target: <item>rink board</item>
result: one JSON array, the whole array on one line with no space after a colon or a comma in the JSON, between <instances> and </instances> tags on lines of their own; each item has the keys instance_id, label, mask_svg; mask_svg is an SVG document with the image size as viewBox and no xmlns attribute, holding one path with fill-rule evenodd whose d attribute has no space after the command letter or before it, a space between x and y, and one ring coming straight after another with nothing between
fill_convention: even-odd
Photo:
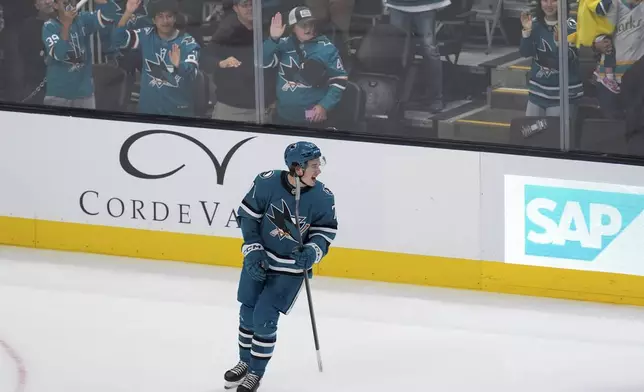
<instances>
[{"instance_id":1,"label":"rink board","mask_svg":"<svg viewBox=\"0 0 644 392\"><path fill-rule=\"evenodd\" d=\"M644 290L642 277L637 276L519 265L512 264L431 256L400 254L363 250L356 250L333 247L325 261L315 268L315 273L324 276L407 284L436 286L505 293L644 306ZM38 248L177 261L235 267L241 267L240 247L241 240L226 238L163 232L47 221L38 221L19 218L0 217L0 227L4 229L0 235L0 243Z\"/></svg>"},{"instance_id":2,"label":"rink board","mask_svg":"<svg viewBox=\"0 0 644 392\"><path fill-rule=\"evenodd\" d=\"M317 267L317 273L328 276L628 304L644 305L644 267L642 261L644 169L639 167L474 152L321 139L309 139L320 146L328 161L320 178L335 194L340 231L328 257ZM233 215L255 176L262 171L282 168L284 146L301 138L289 136L29 114L0 112L0 121L11 126L3 127L0 149L0 243L13 245L240 267L241 236ZM586 229L585 234L560 228Z\"/></svg>"}]
</instances>

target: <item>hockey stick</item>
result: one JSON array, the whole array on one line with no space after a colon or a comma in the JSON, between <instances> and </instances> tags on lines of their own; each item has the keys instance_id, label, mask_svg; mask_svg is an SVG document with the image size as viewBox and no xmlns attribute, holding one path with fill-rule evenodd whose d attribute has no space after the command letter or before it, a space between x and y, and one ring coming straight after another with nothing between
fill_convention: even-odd
<instances>
[{"instance_id":1,"label":"hockey stick","mask_svg":"<svg viewBox=\"0 0 644 392\"><path fill-rule=\"evenodd\" d=\"M321 373L323 370L318 335L314 312L309 280L308 271L305 269L303 273L307 295L311 321L318 364L318 368ZM300 180L299 176L295 175L296 186L295 199L295 204L296 226L298 231L299 245L302 250L304 246L303 242L299 216L299 207L301 188Z\"/></svg>"}]
</instances>

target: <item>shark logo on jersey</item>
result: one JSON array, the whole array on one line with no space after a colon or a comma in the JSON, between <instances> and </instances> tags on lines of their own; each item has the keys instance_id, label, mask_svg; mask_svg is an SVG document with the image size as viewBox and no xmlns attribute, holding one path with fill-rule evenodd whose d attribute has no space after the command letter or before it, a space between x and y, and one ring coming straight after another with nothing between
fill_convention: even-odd
<instances>
[{"instance_id":1,"label":"shark logo on jersey","mask_svg":"<svg viewBox=\"0 0 644 392\"><path fill-rule=\"evenodd\" d=\"M551 46L546 40L542 38L540 45L537 49L538 55L538 60L541 60L536 62L539 67L539 71L538 71L536 76L537 78L548 77L552 75L558 74L558 70L554 67L551 67L551 64L545 64L548 66L544 66L542 63L543 59L554 58L553 55L554 52ZM540 53L543 56L539 56Z\"/></svg>"},{"instance_id":2,"label":"shark logo on jersey","mask_svg":"<svg viewBox=\"0 0 644 392\"><path fill-rule=\"evenodd\" d=\"M137 25L137 23L140 19L148 17L146 15L142 15L137 11L129 17L129 18L126 22L126 28L132 28L132 27ZM116 9L116 13L118 17L119 18L123 16L123 8L119 5L115 3Z\"/></svg>"},{"instance_id":3,"label":"shark logo on jersey","mask_svg":"<svg viewBox=\"0 0 644 392\"><path fill-rule=\"evenodd\" d=\"M284 85L282 87L282 91L288 91L286 90L294 91L299 88L311 88L311 86L304 84L300 77L299 72L301 68L297 61L293 57L289 56L289 63L287 64L280 62L279 65L280 70L279 71L280 78L284 81Z\"/></svg>"},{"instance_id":4,"label":"shark logo on jersey","mask_svg":"<svg viewBox=\"0 0 644 392\"><path fill-rule=\"evenodd\" d=\"M130 17L126 22L126 28L132 28L132 27L137 25L137 22L141 19L146 17L147 16L133 14Z\"/></svg>"},{"instance_id":5,"label":"shark logo on jersey","mask_svg":"<svg viewBox=\"0 0 644 392\"><path fill-rule=\"evenodd\" d=\"M78 33L70 33L69 37L72 48L68 51L68 55L69 59L64 62L72 65L68 72L74 72L79 70L84 67L85 49L81 46L79 37ZM83 29L83 35L84 33L84 27Z\"/></svg>"},{"instance_id":6,"label":"shark logo on jersey","mask_svg":"<svg viewBox=\"0 0 644 392\"><path fill-rule=\"evenodd\" d=\"M275 229L270 232L270 236L277 237L281 240L288 239L294 242L298 242L300 238L294 238L292 234L298 231L295 222L295 216L291 214L291 212L286 202L283 199L281 209L272 204L270 205L269 212L267 215L270 221L275 225ZM308 229L310 225L305 223L307 218L303 217L300 217L300 235L303 235Z\"/></svg>"},{"instance_id":7,"label":"shark logo on jersey","mask_svg":"<svg viewBox=\"0 0 644 392\"><path fill-rule=\"evenodd\" d=\"M197 44L195 39L191 36L186 36L182 39L181 44L188 45L188 46L195 45Z\"/></svg>"},{"instance_id":8,"label":"shark logo on jersey","mask_svg":"<svg viewBox=\"0 0 644 392\"><path fill-rule=\"evenodd\" d=\"M60 61L71 66L67 72L76 72L83 68L85 64L85 56L86 52L84 47L81 44L80 36L78 32L69 32L69 43L71 47L67 52L66 58ZM59 35L55 34L52 34L46 38L46 44L50 56L54 57L53 51L56 44L60 39ZM82 27L81 35L85 36L85 28ZM52 21L46 21L45 26L52 24Z\"/></svg>"},{"instance_id":9,"label":"shark logo on jersey","mask_svg":"<svg viewBox=\"0 0 644 392\"><path fill-rule=\"evenodd\" d=\"M150 86L156 86L157 88L166 87L178 88L181 76L172 74L175 65L166 63L165 58L167 53L167 49L161 49L160 53L155 54L156 62L149 59L145 59L146 66L146 70L151 77Z\"/></svg>"}]
</instances>

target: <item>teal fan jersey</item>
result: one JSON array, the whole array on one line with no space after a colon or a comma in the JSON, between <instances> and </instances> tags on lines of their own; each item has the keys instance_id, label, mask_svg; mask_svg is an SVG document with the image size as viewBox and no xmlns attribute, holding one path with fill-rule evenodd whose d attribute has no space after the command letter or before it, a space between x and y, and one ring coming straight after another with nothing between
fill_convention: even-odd
<instances>
[{"instance_id":1,"label":"teal fan jersey","mask_svg":"<svg viewBox=\"0 0 644 392\"><path fill-rule=\"evenodd\" d=\"M116 16L117 6L112 0L105 4L97 4L97 10L93 12L80 12L73 21L69 29L69 40L62 40L62 23L56 18L50 19L44 23L42 30L42 38L46 51L45 61L47 66L46 76L47 80L46 95L72 100L89 97L94 94L94 88L92 72L92 64L91 35L113 23Z\"/></svg>"},{"instance_id":2,"label":"teal fan jersey","mask_svg":"<svg viewBox=\"0 0 644 392\"><path fill-rule=\"evenodd\" d=\"M558 44L554 37L554 25L541 23L534 17L532 31L529 37L522 37L519 50L522 57L533 57L531 68L529 84L529 100L538 106L545 108L559 106L561 93L559 78L559 65ZM583 96L583 84L579 75L579 61L577 49L572 45L568 45L569 99L573 103ZM572 19L568 19L567 30L568 35L576 31L576 22Z\"/></svg>"},{"instance_id":3,"label":"teal fan jersey","mask_svg":"<svg viewBox=\"0 0 644 392\"><path fill-rule=\"evenodd\" d=\"M277 84L276 88L277 100L277 112L284 119L295 122L306 123L305 111L319 104L328 111L334 108L339 102L346 87L348 76L336 47L325 36L321 35L307 42L301 43L293 36L282 38L277 42L270 38L264 41L264 68L277 68ZM300 76L302 63L307 60L316 60L325 66L328 78L324 86L320 87L312 86ZM297 53L296 44L300 47L303 58Z\"/></svg>"},{"instance_id":4,"label":"teal fan jersey","mask_svg":"<svg viewBox=\"0 0 644 392\"><path fill-rule=\"evenodd\" d=\"M114 29L113 42L117 48L136 50L140 49L143 58L141 86L138 109L140 113L183 116L194 116L194 85L199 67L200 46L192 36L179 30L175 38L165 40L158 35L155 27L147 27L140 29L128 29L124 27ZM172 49L175 44L180 48L180 59L178 68L174 66L170 57Z\"/></svg>"}]
</instances>

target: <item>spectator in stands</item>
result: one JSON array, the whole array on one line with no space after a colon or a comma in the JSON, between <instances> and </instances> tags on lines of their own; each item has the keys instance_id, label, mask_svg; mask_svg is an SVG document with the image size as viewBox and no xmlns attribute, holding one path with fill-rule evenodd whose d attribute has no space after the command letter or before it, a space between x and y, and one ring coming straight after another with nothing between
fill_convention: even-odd
<instances>
[{"instance_id":1,"label":"spectator in stands","mask_svg":"<svg viewBox=\"0 0 644 392\"><path fill-rule=\"evenodd\" d=\"M612 36L615 26L606 16L605 10L609 9L613 0L580 0L578 5L577 22L577 30L571 38L571 41L576 43L578 49L582 47L591 48L597 43L607 40L611 43L611 48L604 53L605 76L598 80L613 93L619 93L619 85L615 79L616 56L613 47Z\"/></svg>"},{"instance_id":2,"label":"spectator in stands","mask_svg":"<svg viewBox=\"0 0 644 392\"><path fill-rule=\"evenodd\" d=\"M91 35L113 22L116 15L116 4L111 0L93 0L97 7L96 12L76 12L77 0L56 0L54 7L58 16L48 19L44 24L42 32L42 39L46 52L47 76L46 93L43 104L55 106L95 109L95 104L92 68Z\"/></svg>"},{"instance_id":3,"label":"spectator in stands","mask_svg":"<svg viewBox=\"0 0 644 392\"><path fill-rule=\"evenodd\" d=\"M15 27L19 27L25 19L33 14L33 2L30 0L0 0L0 33L6 33L9 31L13 31Z\"/></svg>"},{"instance_id":4,"label":"spectator in stands","mask_svg":"<svg viewBox=\"0 0 644 392\"><path fill-rule=\"evenodd\" d=\"M624 74L622 78L621 102L625 113L625 118L627 146L627 152L631 155L636 155L644 158L644 60L643 56L631 66Z\"/></svg>"},{"instance_id":5,"label":"spectator in stands","mask_svg":"<svg viewBox=\"0 0 644 392\"><path fill-rule=\"evenodd\" d=\"M195 81L198 74L200 47L192 36L175 28L179 6L177 0L151 0L147 7L149 15L154 23L154 27L147 27L143 29L127 29L127 24L141 4L141 0L128 0L125 11L113 33L113 41L117 47L126 50L140 49L143 62L138 109L139 113L182 116L194 116L195 102Z\"/></svg>"},{"instance_id":6,"label":"spectator in stands","mask_svg":"<svg viewBox=\"0 0 644 392\"><path fill-rule=\"evenodd\" d=\"M356 0L306 0L306 4L311 10L315 19L322 21L330 21L339 29L347 39L349 35L350 24L354 6ZM381 0L371 0L374 1L383 1Z\"/></svg>"},{"instance_id":7,"label":"spectator in stands","mask_svg":"<svg viewBox=\"0 0 644 392\"><path fill-rule=\"evenodd\" d=\"M521 14L522 36L519 49L522 56L532 58L529 85L529 95L526 116L560 116L560 110L559 53L558 47L561 39L558 23L558 0L539 0L536 5L535 17L525 12ZM577 49L572 45L568 44L568 35L576 32L576 22L572 19L568 19L567 24L561 33L564 43L568 47L569 93L571 118L575 118L576 104L583 95L583 85L579 77Z\"/></svg>"},{"instance_id":8,"label":"spectator in stands","mask_svg":"<svg viewBox=\"0 0 644 392\"><path fill-rule=\"evenodd\" d=\"M234 13L227 15L221 22L210 43L205 49L203 57L205 62L204 69L213 70L214 82L217 89L217 101L212 115L212 119L246 122L253 122L256 118L255 89L255 81L253 27L253 15L252 0L234 0L233 9Z\"/></svg>"},{"instance_id":9,"label":"spectator in stands","mask_svg":"<svg viewBox=\"0 0 644 392\"><path fill-rule=\"evenodd\" d=\"M434 113L440 111L444 108L442 88L443 82L442 64L438 47L436 36L436 24L437 12L451 4L451 0L387 0L387 6L390 11L390 23L395 26L407 31L413 27L416 34L420 38L425 67L423 74L429 83L429 93L430 111Z\"/></svg>"},{"instance_id":10,"label":"spectator in stands","mask_svg":"<svg viewBox=\"0 0 644 392\"><path fill-rule=\"evenodd\" d=\"M133 59L137 54L130 52L122 53L113 43L112 39L115 23L100 31L99 35L102 46L102 52L106 58L106 62L115 65L127 70L131 75L134 71L134 67L140 63L140 54L138 57L138 62ZM135 11L134 15L127 21L126 29L137 29L147 27L151 27L154 25L151 19L147 15L147 10L143 4ZM115 21L119 21L123 15L125 8L126 1L118 0L118 9Z\"/></svg>"},{"instance_id":11,"label":"spectator in stands","mask_svg":"<svg viewBox=\"0 0 644 392\"><path fill-rule=\"evenodd\" d=\"M45 93L46 80L45 49L42 39L42 33L44 22L55 16L54 0L34 0L34 5L38 14L29 16L17 27L11 42L10 51L8 57L10 61L9 72L17 85L14 89L14 101L31 104L43 104Z\"/></svg>"},{"instance_id":12,"label":"spectator in stands","mask_svg":"<svg viewBox=\"0 0 644 392\"><path fill-rule=\"evenodd\" d=\"M616 58L615 79L621 86L624 73L637 61L644 56L644 5L641 4L641 0L625 0L601 3L598 13L604 16L616 26L613 36L613 48ZM597 97L604 115L608 118L622 118L624 114L623 106L621 107L618 93L600 83L597 87ZM606 78L606 59L604 55L595 72L596 78L601 81Z\"/></svg>"},{"instance_id":13,"label":"spectator in stands","mask_svg":"<svg viewBox=\"0 0 644 392\"><path fill-rule=\"evenodd\" d=\"M340 101L346 86L348 77L337 49L324 35L317 35L315 28L315 21L309 8L301 6L292 9L288 16L289 34L283 38L287 26L283 25L281 13L277 13L272 19L269 38L264 43L264 64L266 68L278 67L278 74L276 90L277 94L276 114L273 121L280 124L305 125L323 127L329 113Z\"/></svg>"}]
</instances>

